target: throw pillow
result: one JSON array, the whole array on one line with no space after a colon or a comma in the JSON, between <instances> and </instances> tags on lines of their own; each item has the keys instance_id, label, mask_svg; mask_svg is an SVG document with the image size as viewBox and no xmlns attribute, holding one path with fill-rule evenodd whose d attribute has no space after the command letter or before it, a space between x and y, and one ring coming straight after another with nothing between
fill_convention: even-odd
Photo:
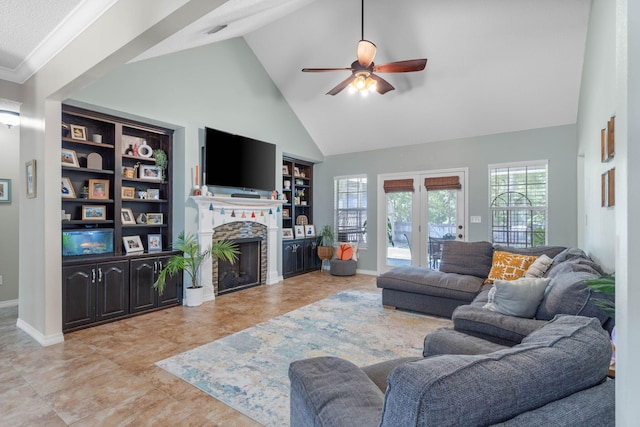
<instances>
[{"instance_id":1,"label":"throw pillow","mask_svg":"<svg viewBox=\"0 0 640 427\"><path fill-rule=\"evenodd\" d=\"M530 266L526 271L524 277L533 278L539 278L543 277L546 272L549 268L553 262L553 259L544 254L537 258Z\"/></svg>"},{"instance_id":2,"label":"throw pillow","mask_svg":"<svg viewBox=\"0 0 640 427\"><path fill-rule=\"evenodd\" d=\"M544 296L544 292L551 279L543 278L522 278L513 281L497 280L494 282L495 292L494 298L492 303L488 303L483 307L490 310L497 311L503 314L512 316L528 318L533 318Z\"/></svg>"},{"instance_id":3,"label":"throw pillow","mask_svg":"<svg viewBox=\"0 0 640 427\"><path fill-rule=\"evenodd\" d=\"M488 276L484 283L492 283L496 280L515 280L524 276L525 273L530 266L537 258L536 256L532 256L520 255L502 251L495 251L493 255L492 266Z\"/></svg>"},{"instance_id":4,"label":"throw pillow","mask_svg":"<svg viewBox=\"0 0 640 427\"><path fill-rule=\"evenodd\" d=\"M341 260L347 260L352 259L353 255L353 248L348 244L342 244L338 247L336 257Z\"/></svg>"},{"instance_id":5,"label":"throw pillow","mask_svg":"<svg viewBox=\"0 0 640 427\"><path fill-rule=\"evenodd\" d=\"M445 241L443 244L442 257L439 271L447 273L454 273L464 275L470 275L485 279L490 271L493 251L493 245L489 242L473 242L451 241Z\"/></svg>"}]
</instances>

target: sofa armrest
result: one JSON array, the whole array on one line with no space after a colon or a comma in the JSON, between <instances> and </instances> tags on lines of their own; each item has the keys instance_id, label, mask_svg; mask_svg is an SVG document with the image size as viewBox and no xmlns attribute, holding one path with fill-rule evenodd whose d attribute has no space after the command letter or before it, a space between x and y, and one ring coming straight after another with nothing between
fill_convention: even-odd
<instances>
[{"instance_id":1,"label":"sofa armrest","mask_svg":"<svg viewBox=\"0 0 640 427\"><path fill-rule=\"evenodd\" d=\"M508 347L470 335L456 331L450 328L441 328L427 335L424 340L423 355L425 357L448 354L463 354L467 355L480 354L485 354L504 349Z\"/></svg>"},{"instance_id":2,"label":"sofa armrest","mask_svg":"<svg viewBox=\"0 0 640 427\"><path fill-rule=\"evenodd\" d=\"M292 362L289 368L289 377L291 382L290 395L290 425L297 427L326 426L344 427L363 426L379 426L384 399L384 394L365 372L349 361L334 357L319 357Z\"/></svg>"},{"instance_id":3,"label":"sofa armrest","mask_svg":"<svg viewBox=\"0 0 640 427\"><path fill-rule=\"evenodd\" d=\"M470 305L458 307L452 314L452 318L455 330L503 345L512 346L520 343L522 339L535 330L546 324L547 320L542 320L523 318L507 315L479 307Z\"/></svg>"}]
</instances>

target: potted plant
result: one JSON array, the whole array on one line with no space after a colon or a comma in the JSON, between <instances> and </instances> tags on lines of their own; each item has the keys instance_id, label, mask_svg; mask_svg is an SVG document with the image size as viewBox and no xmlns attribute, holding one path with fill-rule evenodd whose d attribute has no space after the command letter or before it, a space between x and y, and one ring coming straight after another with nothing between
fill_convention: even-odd
<instances>
[{"instance_id":1,"label":"potted plant","mask_svg":"<svg viewBox=\"0 0 640 427\"><path fill-rule=\"evenodd\" d=\"M233 263L237 260L237 256L239 252L237 245L229 240L220 240L216 241L206 250L202 251L196 237L192 234L186 234L182 231L172 246L175 250L182 252L171 257L161 272L153 286L162 294L165 286L168 275L172 275L184 270L188 275L191 282L189 286L185 288L185 305L190 306L201 305L203 300L203 289L198 282L198 275L199 267L205 259L211 256Z\"/></svg>"},{"instance_id":2,"label":"potted plant","mask_svg":"<svg viewBox=\"0 0 640 427\"><path fill-rule=\"evenodd\" d=\"M156 162L156 164L161 170L162 178L163 182L166 178L166 172L168 164L168 159L167 155L165 151L160 149L153 150L152 155Z\"/></svg>"},{"instance_id":3,"label":"potted plant","mask_svg":"<svg viewBox=\"0 0 640 427\"><path fill-rule=\"evenodd\" d=\"M594 291L609 296L615 297L615 275L605 276L595 279L589 279L584 281L585 284ZM611 298L594 296L593 300L594 304L609 316L615 320L615 301ZM614 353L612 357L612 363L615 364L615 343L616 339L615 332L615 325L611 332L611 336L612 348Z\"/></svg>"},{"instance_id":4,"label":"potted plant","mask_svg":"<svg viewBox=\"0 0 640 427\"><path fill-rule=\"evenodd\" d=\"M320 245L318 247L318 255L320 259L325 260L331 259L333 255L334 250L333 245L334 239L334 235L332 229L330 225L325 225L322 229L319 235L321 239Z\"/></svg>"}]
</instances>

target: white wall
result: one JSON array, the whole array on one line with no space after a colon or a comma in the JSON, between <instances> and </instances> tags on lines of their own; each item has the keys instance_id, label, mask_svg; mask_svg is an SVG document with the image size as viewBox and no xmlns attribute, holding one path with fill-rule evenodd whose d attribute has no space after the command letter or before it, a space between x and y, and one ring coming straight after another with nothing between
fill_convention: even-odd
<instances>
[{"instance_id":1,"label":"white wall","mask_svg":"<svg viewBox=\"0 0 640 427\"><path fill-rule=\"evenodd\" d=\"M19 280L18 257L20 242L18 231L19 217L19 195L24 188L20 180L23 176L19 160L20 127L14 127L10 129L0 123L0 172L0 179L11 179L11 203L0 203L0 259L0 274L3 278L3 283L0 287L0 307L18 304L18 288Z\"/></svg>"}]
</instances>

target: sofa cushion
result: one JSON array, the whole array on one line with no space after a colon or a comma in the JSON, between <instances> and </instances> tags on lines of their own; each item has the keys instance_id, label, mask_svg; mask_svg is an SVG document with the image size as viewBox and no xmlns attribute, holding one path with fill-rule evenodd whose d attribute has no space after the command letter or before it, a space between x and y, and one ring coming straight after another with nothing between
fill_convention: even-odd
<instances>
[{"instance_id":1,"label":"sofa cushion","mask_svg":"<svg viewBox=\"0 0 640 427\"><path fill-rule=\"evenodd\" d=\"M566 247L558 246L538 246L522 248L502 245L495 245L494 250L507 252L524 255L534 256L538 257L544 254L552 258L556 257L559 254L567 249Z\"/></svg>"},{"instance_id":2,"label":"sofa cushion","mask_svg":"<svg viewBox=\"0 0 640 427\"><path fill-rule=\"evenodd\" d=\"M524 277L531 278L540 278L544 276L553 263L553 258L551 258L545 254L538 257L529 267L525 273Z\"/></svg>"},{"instance_id":3,"label":"sofa cushion","mask_svg":"<svg viewBox=\"0 0 640 427\"><path fill-rule=\"evenodd\" d=\"M440 426L467 426L488 425L508 420L522 413L539 407L601 383L607 375L611 351L608 335L600 326L597 320L575 316L563 316L555 319L533 333L521 344L511 348L484 355L446 355L427 358L420 361L401 365L389 375L381 426L435 425Z\"/></svg>"},{"instance_id":4,"label":"sofa cushion","mask_svg":"<svg viewBox=\"0 0 640 427\"><path fill-rule=\"evenodd\" d=\"M475 276L483 279L487 277L492 265L493 245L488 242L475 242L445 241L443 244L442 258L440 268L441 272Z\"/></svg>"},{"instance_id":5,"label":"sofa cushion","mask_svg":"<svg viewBox=\"0 0 640 427\"><path fill-rule=\"evenodd\" d=\"M521 278L513 281L496 280L494 283L495 292L492 299L490 290L489 297L489 301L483 308L502 313L508 315L527 318L532 318L536 313L538 307L544 296L544 292L551 279L539 278Z\"/></svg>"},{"instance_id":6,"label":"sofa cushion","mask_svg":"<svg viewBox=\"0 0 640 427\"><path fill-rule=\"evenodd\" d=\"M524 276L525 273L529 267L537 258L536 256L521 255L502 251L494 251L492 259L492 265L485 283L492 283L496 280L515 280Z\"/></svg>"}]
</instances>

